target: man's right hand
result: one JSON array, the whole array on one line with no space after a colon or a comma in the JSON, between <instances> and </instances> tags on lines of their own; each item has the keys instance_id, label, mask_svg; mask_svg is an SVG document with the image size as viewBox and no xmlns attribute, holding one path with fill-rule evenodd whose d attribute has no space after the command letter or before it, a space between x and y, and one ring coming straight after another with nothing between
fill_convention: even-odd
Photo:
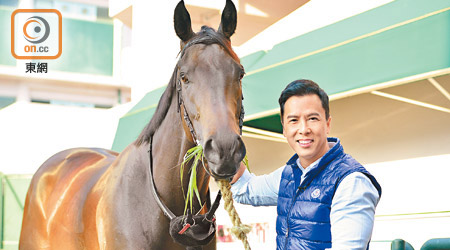
<instances>
[{"instance_id":1,"label":"man's right hand","mask_svg":"<svg viewBox=\"0 0 450 250\"><path fill-rule=\"evenodd\" d=\"M243 174L245 171L246 167L244 163L242 162L241 161L240 167L234 176L231 182L229 183L231 184L235 183Z\"/></svg>"}]
</instances>

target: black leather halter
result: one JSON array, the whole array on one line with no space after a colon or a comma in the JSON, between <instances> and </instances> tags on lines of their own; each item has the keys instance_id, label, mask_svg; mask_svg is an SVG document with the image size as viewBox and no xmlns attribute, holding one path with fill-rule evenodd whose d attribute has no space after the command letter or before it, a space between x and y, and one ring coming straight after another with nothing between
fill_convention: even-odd
<instances>
[{"instance_id":1,"label":"black leather halter","mask_svg":"<svg viewBox=\"0 0 450 250\"><path fill-rule=\"evenodd\" d=\"M170 222L170 227L169 232L174 241L178 243L186 246L190 249L201 250L203 245L208 244L213 239L216 230L215 221L215 216L214 214L219 205L221 197L221 192L219 191L211 208L210 205L210 194L208 189L207 199L207 203L208 212L204 215L191 215L189 209L187 216L175 216L173 212L168 208L160 198L157 192L153 176L153 163L152 146L153 136L151 134L149 144L149 177L151 184L151 191L158 205L163 212L165 216L169 218ZM181 93L177 93L180 101L179 108L182 104L184 112L184 119L190 130L192 138L197 145L199 143L196 136L194 128L181 98ZM242 136L242 129L244 113L243 105L241 103L241 109L239 125L240 129L240 133ZM206 167L205 168L206 172L211 175Z\"/></svg>"},{"instance_id":2,"label":"black leather halter","mask_svg":"<svg viewBox=\"0 0 450 250\"><path fill-rule=\"evenodd\" d=\"M170 221L170 227L169 232L174 241L185 246L189 249L202 249L202 246L208 244L213 239L216 230L214 214L219 205L221 197L221 192L219 191L211 208L210 205L210 195L208 189L207 204L208 212L204 215L192 215L189 210L187 216L175 216L173 212L168 208L160 198L157 191L153 176L153 167L152 144L153 136L151 134L149 144L149 177L151 184L151 191L158 205L166 217L168 217ZM193 141L197 146L199 143L198 138L190 118L188 114L182 98L180 79L177 79L176 87L177 91L178 108L178 112L183 108L183 117L186 124L190 131ZM239 121L240 134L242 135L243 120L245 114L243 104L241 101L241 107ZM206 173L211 174L205 166ZM184 49L190 45L191 44L187 44Z\"/></svg>"}]
</instances>

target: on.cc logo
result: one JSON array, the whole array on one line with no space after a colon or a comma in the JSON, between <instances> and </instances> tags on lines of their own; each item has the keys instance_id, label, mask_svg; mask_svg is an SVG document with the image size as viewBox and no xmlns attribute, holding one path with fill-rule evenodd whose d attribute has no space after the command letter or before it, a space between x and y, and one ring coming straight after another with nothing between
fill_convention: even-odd
<instances>
[{"instance_id":1,"label":"on.cc logo","mask_svg":"<svg viewBox=\"0 0 450 250\"><path fill-rule=\"evenodd\" d=\"M17 9L11 13L11 52L14 58L22 60L23 59L30 59L34 60L45 59L57 59L62 54L62 17L60 12L55 9Z\"/></svg>"},{"instance_id":2,"label":"on.cc logo","mask_svg":"<svg viewBox=\"0 0 450 250\"><path fill-rule=\"evenodd\" d=\"M44 42L48 37L50 33L50 27L48 23L44 18L38 16L35 16L28 18L26 22L23 27L23 31L25 39L31 43L36 44L38 44Z\"/></svg>"}]
</instances>

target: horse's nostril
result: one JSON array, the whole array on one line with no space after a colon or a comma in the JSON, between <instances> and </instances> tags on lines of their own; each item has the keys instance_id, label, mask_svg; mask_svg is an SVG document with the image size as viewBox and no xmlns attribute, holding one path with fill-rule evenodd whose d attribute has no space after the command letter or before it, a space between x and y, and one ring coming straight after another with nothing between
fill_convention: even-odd
<instances>
[{"instance_id":1,"label":"horse's nostril","mask_svg":"<svg viewBox=\"0 0 450 250\"><path fill-rule=\"evenodd\" d=\"M234 160L237 162L239 162L243 160L246 154L246 148L244 143L240 136L239 135L236 141L235 146L232 152L234 156Z\"/></svg>"},{"instance_id":2,"label":"horse's nostril","mask_svg":"<svg viewBox=\"0 0 450 250\"><path fill-rule=\"evenodd\" d=\"M215 143L212 139L209 139L205 142L204 147L204 154L208 162L213 163L219 163L220 161L220 154L218 149Z\"/></svg>"}]
</instances>

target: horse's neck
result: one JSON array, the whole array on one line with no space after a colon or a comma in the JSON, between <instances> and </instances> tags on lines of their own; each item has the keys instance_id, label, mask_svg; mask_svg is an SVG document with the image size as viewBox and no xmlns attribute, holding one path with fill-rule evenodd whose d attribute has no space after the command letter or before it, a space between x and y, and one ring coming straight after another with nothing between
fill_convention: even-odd
<instances>
[{"instance_id":1,"label":"horse's neck","mask_svg":"<svg viewBox=\"0 0 450 250\"><path fill-rule=\"evenodd\" d=\"M181 117L177 110L177 102L173 101L166 116L154 135L153 142L153 163L155 182L158 190L166 204L176 215L182 215L184 208L184 199L182 191L186 192L188 186L190 171L190 166L184 167L183 180L183 189L181 188L180 169L180 165L187 150L194 146L193 142L189 140L183 128ZM202 202L206 200L207 191L208 189L209 179L203 168L198 168L197 183ZM197 203L195 211L201 208Z\"/></svg>"}]
</instances>

